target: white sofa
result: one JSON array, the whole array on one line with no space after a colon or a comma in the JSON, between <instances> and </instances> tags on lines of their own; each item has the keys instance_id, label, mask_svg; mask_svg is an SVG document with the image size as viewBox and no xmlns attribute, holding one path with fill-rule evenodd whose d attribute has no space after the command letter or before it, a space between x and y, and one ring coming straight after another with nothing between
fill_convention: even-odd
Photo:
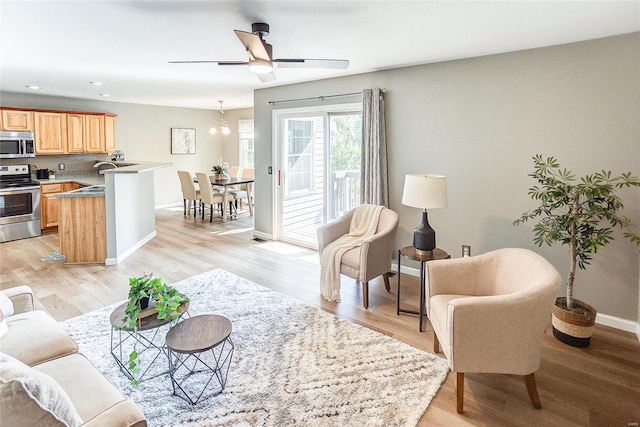
<instances>
[{"instance_id":1,"label":"white sofa","mask_svg":"<svg viewBox=\"0 0 640 427\"><path fill-rule=\"evenodd\" d=\"M79 352L76 344L58 324L55 320L43 311L35 310L33 292L28 286L18 286L1 292L0 329L0 418L2 426L128 426L142 427L148 425L141 410L133 401L126 398Z\"/></svg>"}]
</instances>

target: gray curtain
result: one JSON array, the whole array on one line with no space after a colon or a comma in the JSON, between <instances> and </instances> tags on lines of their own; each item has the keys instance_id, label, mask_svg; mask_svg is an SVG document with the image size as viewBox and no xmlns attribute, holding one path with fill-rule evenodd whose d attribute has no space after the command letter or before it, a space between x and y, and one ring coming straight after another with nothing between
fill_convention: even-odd
<instances>
[{"instance_id":1,"label":"gray curtain","mask_svg":"<svg viewBox=\"0 0 640 427\"><path fill-rule=\"evenodd\" d=\"M387 164L386 138L383 93L380 88L363 89L362 129L361 192L360 203L374 204L388 207L388 187Z\"/></svg>"}]
</instances>

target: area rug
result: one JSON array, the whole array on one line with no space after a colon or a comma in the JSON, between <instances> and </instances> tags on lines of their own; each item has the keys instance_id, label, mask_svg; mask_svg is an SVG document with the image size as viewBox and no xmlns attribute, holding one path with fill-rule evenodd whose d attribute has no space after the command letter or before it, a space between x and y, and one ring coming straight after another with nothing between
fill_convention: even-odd
<instances>
[{"instance_id":1,"label":"area rug","mask_svg":"<svg viewBox=\"0 0 640 427\"><path fill-rule=\"evenodd\" d=\"M330 314L225 271L217 269L173 284L179 291L190 297L189 314L215 313L229 318L233 326L232 338L235 348L224 391L220 394L202 399L198 404L192 405L173 395L169 376L165 374L133 386L120 371L110 353L110 327L109 316L116 304L61 323L78 344L81 352L124 394L139 404L152 426L412 426L416 424L446 377L449 368L445 360L366 328L338 318Z\"/></svg>"}]
</instances>

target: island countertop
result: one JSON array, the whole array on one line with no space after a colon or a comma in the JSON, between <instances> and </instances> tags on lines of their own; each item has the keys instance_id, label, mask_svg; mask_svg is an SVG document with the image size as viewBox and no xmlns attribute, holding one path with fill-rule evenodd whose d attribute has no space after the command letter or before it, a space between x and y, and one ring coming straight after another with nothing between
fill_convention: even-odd
<instances>
[{"instance_id":1,"label":"island countertop","mask_svg":"<svg viewBox=\"0 0 640 427\"><path fill-rule=\"evenodd\" d=\"M172 166L172 163L158 162L142 162L127 161L128 166L119 166L116 168L109 168L101 169L99 173L102 174L118 174L139 173L148 171L164 167ZM112 162L117 165L119 162Z\"/></svg>"}]
</instances>

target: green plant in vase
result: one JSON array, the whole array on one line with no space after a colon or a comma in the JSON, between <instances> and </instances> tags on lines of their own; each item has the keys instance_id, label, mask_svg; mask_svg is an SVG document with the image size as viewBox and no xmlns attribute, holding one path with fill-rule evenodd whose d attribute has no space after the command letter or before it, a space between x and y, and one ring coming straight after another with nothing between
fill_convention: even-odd
<instances>
[{"instance_id":1,"label":"green plant in vase","mask_svg":"<svg viewBox=\"0 0 640 427\"><path fill-rule=\"evenodd\" d=\"M125 309L125 314L122 320L125 328L137 333L141 325L141 319L140 315L145 309L152 308L158 313L156 315L158 320L169 320L171 324L175 324L181 315L180 306L188 300L185 296L181 295L174 287L163 283L161 278L153 277L153 273L146 273L142 276L128 279L130 286L127 305ZM133 349L129 356L128 365L130 370L134 375L139 373L137 345L137 340ZM134 379L133 383L137 383Z\"/></svg>"},{"instance_id":2,"label":"green plant in vase","mask_svg":"<svg viewBox=\"0 0 640 427\"><path fill-rule=\"evenodd\" d=\"M566 284L566 298L558 298L554 307L553 332L559 340L573 346L584 347L588 346L596 315L596 309L573 297L574 283L577 267L583 270L589 265L593 254L613 241L613 228L618 227L625 230L623 235L640 247L640 236L633 233L631 220L620 213L624 206L617 192L620 188L640 186L640 181L629 173L613 176L611 172L603 170L577 179L569 169L561 169L557 160L553 157L544 158L539 154L533 157L535 170L531 175L539 184L530 188L528 193L533 200L539 201L540 205L536 208L523 213L512 225L516 225L538 218L538 223L533 227L534 237L533 242L539 246L557 243L569 246L570 266Z\"/></svg>"}]
</instances>

